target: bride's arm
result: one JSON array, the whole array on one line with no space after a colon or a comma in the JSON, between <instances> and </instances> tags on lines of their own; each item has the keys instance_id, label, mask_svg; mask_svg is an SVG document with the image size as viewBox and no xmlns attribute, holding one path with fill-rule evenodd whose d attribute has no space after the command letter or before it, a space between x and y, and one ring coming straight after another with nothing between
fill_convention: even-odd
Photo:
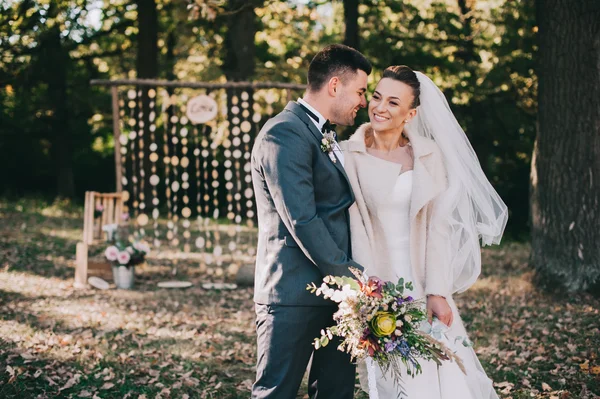
<instances>
[{"instance_id":1,"label":"bride's arm","mask_svg":"<svg viewBox=\"0 0 600 399\"><path fill-rule=\"evenodd\" d=\"M452 295L453 275L450 262L451 258L450 247L450 226L448 220L444 215L444 193L442 192L427 205L427 234L425 268L425 293L427 296L427 308L430 321L433 315L449 327L452 323L453 317L452 311L446 299ZM445 169L440 157L437 170L445 176ZM446 180L444 179L444 186L447 188Z\"/></svg>"},{"instance_id":2,"label":"bride's arm","mask_svg":"<svg viewBox=\"0 0 600 399\"><path fill-rule=\"evenodd\" d=\"M450 262L451 258L450 249L450 227L446 219L440 216L439 206L436 205L436 201L443 200L443 197L432 200L428 207L426 250L425 269L425 294L446 297L451 296L452 292L453 275Z\"/></svg>"}]
</instances>

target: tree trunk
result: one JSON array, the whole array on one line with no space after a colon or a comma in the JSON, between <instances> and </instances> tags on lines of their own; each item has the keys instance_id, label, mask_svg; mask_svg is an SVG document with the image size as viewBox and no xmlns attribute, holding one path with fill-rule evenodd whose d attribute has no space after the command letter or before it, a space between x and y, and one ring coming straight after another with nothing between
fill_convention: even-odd
<instances>
[{"instance_id":1,"label":"tree trunk","mask_svg":"<svg viewBox=\"0 0 600 399\"><path fill-rule=\"evenodd\" d=\"M227 22L228 30L225 37L225 55L222 69L226 76L228 81L242 81L249 80L255 72L255 36L257 27L256 20L255 7L257 6L246 0L229 0Z\"/></svg>"},{"instance_id":2,"label":"tree trunk","mask_svg":"<svg viewBox=\"0 0 600 399\"><path fill-rule=\"evenodd\" d=\"M69 54L62 44L60 30L56 27L45 33L41 40L40 47L42 48L38 62L44 71L42 76L47 85L48 104L51 104L52 112L50 119L51 131L51 156L55 165L57 195L66 198L74 198L75 192L74 177L72 163L72 140L69 119L67 81L67 76L69 65Z\"/></svg>"},{"instance_id":3,"label":"tree trunk","mask_svg":"<svg viewBox=\"0 0 600 399\"><path fill-rule=\"evenodd\" d=\"M359 30L358 22L359 12L359 0L343 0L344 10L345 30L344 44L357 50L359 50L360 45Z\"/></svg>"},{"instance_id":4,"label":"tree trunk","mask_svg":"<svg viewBox=\"0 0 600 399\"><path fill-rule=\"evenodd\" d=\"M158 74L158 18L155 0L137 0L138 22L138 31L137 64L136 66L138 78L156 78Z\"/></svg>"},{"instance_id":5,"label":"tree trunk","mask_svg":"<svg viewBox=\"0 0 600 399\"><path fill-rule=\"evenodd\" d=\"M136 0L138 13L137 60L136 65L137 77L141 79L154 79L158 77L158 15L155 0ZM137 140L136 152L144 154L143 165L138 166L137 175L138 181L144 181L144 184L139 186L139 190L143 187L143 197L140 196L140 203L143 203L147 209L149 209L152 190L151 185L147 183L151 173L151 164L149 161L150 149L149 151L150 139L150 123L149 116L151 111L150 102L148 91L156 88L148 86L141 87L142 94L141 103L141 116L139 117L137 129L143 132L142 140Z\"/></svg>"},{"instance_id":6,"label":"tree trunk","mask_svg":"<svg viewBox=\"0 0 600 399\"><path fill-rule=\"evenodd\" d=\"M261 6L263 0L229 0L226 15L228 28L224 39L224 56L222 69L228 81L252 81L255 70L255 56L256 52L255 37L257 29L257 17L254 9ZM227 108L230 133L232 138L234 129L239 130L241 121L252 121L248 118L233 112L234 106L233 98L237 98L238 109L242 103L246 103L246 109L252 112L254 98L252 89L228 88L227 93ZM228 208L229 204L233 205L234 211L239 203L242 210L241 214L246 214L247 208L244 201L227 201L228 192L222 188L218 194L220 206L219 211L221 215L228 216L231 220L232 215ZM243 192L248 183L236 178L232 180L234 187L229 193L233 195L239 194L243 196ZM243 141L238 147L231 146L230 151L238 150L246 152ZM234 168L243 167L238 161L234 161ZM248 94L247 100L242 100L243 91ZM220 173L225 172L220 169Z\"/></svg>"},{"instance_id":7,"label":"tree trunk","mask_svg":"<svg viewBox=\"0 0 600 399\"><path fill-rule=\"evenodd\" d=\"M593 290L597 292L600 285L600 194L600 56L600 9L596 0L580 0L575 2L564 0L537 0L536 6L539 29L539 122L531 174L532 250L532 262L541 283L554 285L569 291Z\"/></svg>"}]
</instances>

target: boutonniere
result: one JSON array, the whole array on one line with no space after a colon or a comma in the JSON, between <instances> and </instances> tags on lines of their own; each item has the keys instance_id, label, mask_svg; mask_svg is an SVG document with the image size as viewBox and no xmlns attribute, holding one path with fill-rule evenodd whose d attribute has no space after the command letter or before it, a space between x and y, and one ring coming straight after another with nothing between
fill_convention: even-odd
<instances>
[{"instance_id":1,"label":"boutonniere","mask_svg":"<svg viewBox=\"0 0 600 399\"><path fill-rule=\"evenodd\" d=\"M335 133L333 132L326 132L328 133L323 133L323 137L321 141L321 148L324 153L328 154L330 158L334 163L338 161L333 153L333 151L335 143Z\"/></svg>"}]
</instances>

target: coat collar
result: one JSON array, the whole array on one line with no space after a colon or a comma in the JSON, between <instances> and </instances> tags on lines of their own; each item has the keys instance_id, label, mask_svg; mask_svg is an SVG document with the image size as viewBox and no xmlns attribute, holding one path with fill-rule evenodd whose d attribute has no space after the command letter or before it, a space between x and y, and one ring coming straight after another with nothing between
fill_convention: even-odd
<instances>
[{"instance_id":1,"label":"coat collar","mask_svg":"<svg viewBox=\"0 0 600 399\"><path fill-rule=\"evenodd\" d=\"M445 189L445 177L444 170L440 171L437 167L441 164L436 161L436 157L441 157L437 144L432 140L416 134L410 134L408 137L412 146L414 155L414 164L413 169L415 174L414 179L410 214L412 219L416 218L417 213L435 197ZM362 124L344 145L348 152L363 153L367 154L365 142L365 138L367 134L372 134L371 123Z\"/></svg>"},{"instance_id":2,"label":"coat collar","mask_svg":"<svg viewBox=\"0 0 600 399\"><path fill-rule=\"evenodd\" d=\"M420 159L429 155L435 151L437 147L434 141L419 135L410 134L408 137L413 148L413 151L415 155L415 159ZM361 125L353 135L349 138L347 147L350 152L355 152L366 153L365 137L369 134L372 134L372 129L371 124L367 122Z\"/></svg>"}]
</instances>

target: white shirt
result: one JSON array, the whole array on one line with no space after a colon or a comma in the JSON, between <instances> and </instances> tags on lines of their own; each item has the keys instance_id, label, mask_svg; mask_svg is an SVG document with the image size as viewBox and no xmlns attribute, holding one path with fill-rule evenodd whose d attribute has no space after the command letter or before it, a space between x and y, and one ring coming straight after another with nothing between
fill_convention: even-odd
<instances>
[{"instance_id":1,"label":"white shirt","mask_svg":"<svg viewBox=\"0 0 600 399\"><path fill-rule=\"evenodd\" d=\"M314 115L318 117L318 121L314 120L310 115L309 118L317 128L320 132L326 121L326 117L325 119L318 111L302 98L298 98L298 102L304 106L309 110L314 113ZM340 147L336 140L334 143L333 152L336 158L340 161L342 166L344 166L344 157Z\"/></svg>"}]
</instances>

